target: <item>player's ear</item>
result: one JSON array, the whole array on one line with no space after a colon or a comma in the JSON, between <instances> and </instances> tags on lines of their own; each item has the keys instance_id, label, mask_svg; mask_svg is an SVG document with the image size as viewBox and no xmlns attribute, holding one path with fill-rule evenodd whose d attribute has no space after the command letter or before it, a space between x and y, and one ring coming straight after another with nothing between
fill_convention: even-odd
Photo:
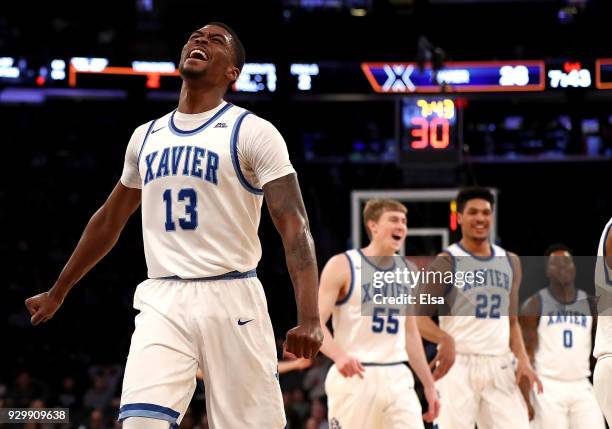
<instances>
[{"instance_id":1,"label":"player's ear","mask_svg":"<svg viewBox=\"0 0 612 429\"><path fill-rule=\"evenodd\" d=\"M238 78L240 74L240 70L236 67L232 65L230 65L227 70L226 72L226 76L230 81L235 82Z\"/></svg>"},{"instance_id":2,"label":"player's ear","mask_svg":"<svg viewBox=\"0 0 612 429\"><path fill-rule=\"evenodd\" d=\"M462 223L462 217L463 217L461 212L457 212L457 222L460 226Z\"/></svg>"},{"instance_id":3,"label":"player's ear","mask_svg":"<svg viewBox=\"0 0 612 429\"><path fill-rule=\"evenodd\" d=\"M367 221L367 227L369 230L371 235L373 235L375 227L376 227L377 224L378 223L371 219Z\"/></svg>"}]
</instances>

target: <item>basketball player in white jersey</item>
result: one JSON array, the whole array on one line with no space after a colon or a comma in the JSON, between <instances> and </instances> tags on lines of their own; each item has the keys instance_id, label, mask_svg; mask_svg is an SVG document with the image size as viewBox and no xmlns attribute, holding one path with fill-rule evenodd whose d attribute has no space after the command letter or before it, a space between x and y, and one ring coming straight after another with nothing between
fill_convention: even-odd
<instances>
[{"instance_id":1,"label":"basketball player in white jersey","mask_svg":"<svg viewBox=\"0 0 612 429\"><path fill-rule=\"evenodd\" d=\"M142 227L149 279L139 285L133 301L138 313L124 377L119 418L126 429L150 429L178 427L193 394L198 366L203 370L206 387L206 406L212 428L283 428L286 422L277 374L275 342L264 293L255 271L262 252L257 233L264 194L274 223L282 237L288 267L296 292L299 326L287 332L286 350L298 357L313 358L322 340L317 301L317 269L314 248L297 180L283 138L269 122L223 100L228 86L238 78L244 61L244 48L233 30L221 23L211 23L193 32L182 49L179 68L183 82L177 109L136 129L128 145L121 179L100 209L93 215L75 250L52 289L25 301L34 325L51 319L68 292L115 244L127 220L142 202Z\"/></svg>"},{"instance_id":2,"label":"basketball player in white jersey","mask_svg":"<svg viewBox=\"0 0 612 429\"><path fill-rule=\"evenodd\" d=\"M528 378L530 385L539 381L532 368L526 353L517 317L518 309L518 293L521 277L520 261L517 256L491 243L489 239L494 200L491 192L483 188L470 188L461 191L457 196L458 222L461 227L462 239L449 247L435 259L433 269L446 273L454 273L454 287L447 288L446 304L450 309L450 315L440 315L440 327L428 317L418 317L420 332L426 340L439 344L446 335L454 339L456 357L453 367L436 383L443 406L437 423L440 429L473 429L475 424L481 429L529 428L527 408L521 396L517 382L524 377ZM473 273L472 282L461 284L457 281L467 273ZM428 286L432 293L438 293L442 285L436 284ZM515 355L517 360L516 370L513 365ZM438 355L432 364L437 366Z\"/></svg>"},{"instance_id":3,"label":"basketball player in white jersey","mask_svg":"<svg viewBox=\"0 0 612 429\"><path fill-rule=\"evenodd\" d=\"M396 261L404 261L399 257L394 257L404 243L407 231L405 206L395 200L369 200L364 209L363 216L366 229L371 240L368 246L336 255L329 260L322 272L319 295L319 309L325 335L321 351L334 361L326 379L326 391L328 398L328 412L330 429L380 429L423 428L423 418L430 422L438 415L439 405L432 375L428 366L414 316L399 316L400 310L396 308L374 307L372 316L362 315L362 305L371 305L375 291L361 276L367 265L377 270L382 257L390 266ZM418 398L413 387L415 381L407 365L408 358L412 367L425 387L425 396L429 406L428 412L423 416ZM333 336L325 325L332 316Z\"/></svg>"},{"instance_id":4,"label":"basketball player in white jersey","mask_svg":"<svg viewBox=\"0 0 612 429\"><path fill-rule=\"evenodd\" d=\"M579 429L584 428L605 429L604 420L594 395L593 388L588 378L590 374L590 360L594 319L590 301L586 292L575 287L576 270L572 255L566 246L560 244L549 247L545 253L548 257L546 271L549 282L548 287L540 290L525 301L521 310L521 323L527 352L544 387L544 394L533 396L534 407L529 412L534 415L532 427L536 429ZM525 389L523 394L528 404L531 399L529 390Z\"/></svg>"},{"instance_id":5,"label":"basketball player in white jersey","mask_svg":"<svg viewBox=\"0 0 612 429\"><path fill-rule=\"evenodd\" d=\"M597 400L609 425L612 426L612 305L612 219L610 219L603 231L598 248L595 277L596 291L598 298L598 321L594 351L594 356L597 360L593 376L594 387Z\"/></svg>"}]
</instances>

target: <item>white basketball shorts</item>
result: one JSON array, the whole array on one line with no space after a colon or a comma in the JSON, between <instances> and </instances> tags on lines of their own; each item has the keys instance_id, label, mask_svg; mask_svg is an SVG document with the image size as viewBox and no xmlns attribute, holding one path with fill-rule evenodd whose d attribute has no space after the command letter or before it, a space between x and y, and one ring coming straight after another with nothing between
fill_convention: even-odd
<instances>
[{"instance_id":1,"label":"white basketball shorts","mask_svg":"<svg viewBox=\"0 0 612 429\"><path fill-rule=\"evenodd\" d=\"M479 355L457 354L454 365L446 375L435 384L440 392L441 408L439 418L437 422L439 429L473 429L476 423L479 429L528 429L529 425L527 407L515 382L515 375L513 361L514 356L510 353L498 356L490 355Z\"/></svg>"},{"instance_id":2,"label":"white basketball shorts","mask_svg":"<svg viewBox=\"0 0 612 429\"><path fill-rule=\"evenodd\" d=\"M274 335L262 286L252 270L249 276L238 272L239 279L229 275L213 280L191 280L149 279L138 285L134 298L134 308L141 312L137 315L124 377L119 421L134 416L167 420L170 427L178 427L191 400L196 384L195 378L198 367L202 368L206 390L206 405L210 427L215 429L262 428L282 429L286 423L282 398L277 376L277 361Z\"/></svg>"},{"instance_id":3,"label":"white basketball shorts","mask_svg":"<svg viewBox=\"0 0 612 429\"><path fill-rule=\"evenodd\" d=\"M414 388L414 381L411 370L403 363L389 365L367 365L362 379L357 376L346 378L341 375L334 364L330 369L326 378L325 386L328 399L328 417L330 429L423 429L423 424L421 406Z\"/></svg>"},{"instance_id":4,"label":"white basketball shorts","mask_svg":"<svg viewBox=\"0 0 612 429\"><path fill-rule=\"evenodd\" d=\"M543 386L543 394L532 393L535 415L532 425L532 429L580 429L584 428L595 429L605 429L605 423L594 394L593 387L587 378L571 381L562 381L551 378L540 376Z\"/></svg>"},{"instance_id":5,"label":"white basketball shorts","mask_svg":"<svg viewBox=\"0 0 612 429\"><path fill-rule=\"evenodd\" d=\"M612 426L612 355L604 355L598 359L594 370L593 379L595 394L596 398L609 426Z\"/></svg>"}]
</instances>

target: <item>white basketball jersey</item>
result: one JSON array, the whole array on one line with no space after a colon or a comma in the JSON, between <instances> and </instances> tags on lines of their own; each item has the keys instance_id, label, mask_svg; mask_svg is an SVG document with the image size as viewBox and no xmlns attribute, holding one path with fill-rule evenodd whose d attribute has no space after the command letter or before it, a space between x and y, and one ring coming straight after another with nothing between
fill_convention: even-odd
<instances>
[{"instance_id":1,"label":"white basketball jersey","mask_svg":"<svg viewBox=\"0 0 612 429\"><path fill-rule=\"evenodd\" d=\"M175 111L151 122L137 152L137 160L131 163L137 171L136 177L142 189L142 223L145 254L150 278L168 277L193 278L212 277L236 272L245 273L255 269L261 256L261 249L258 233L263 194L252 168L243 166L237 149L241 124L250 112L229 103L222 103L214 114L192 131L180 129L174 121ZM127 153L122 183L129 182L129 158ZM256 126L263 121L277 133L283 146L282 139L271 124L255 117L250 126ZM294 172L286 156L287 167L278 176ZM267 150L271 151L277 147L269 145Z\"/></svg>"},{"instance_id":2,"label":"white basketball jersey","mask_svg":"<svg viewBox=\"0 0 612 429\"><path fill-rule=\"evenodd\" d=\"M572 303L563 304L556 300L549 288L539 290L538 295L541 308L539 321L537 329L538 337L538 345L535 355L535 369L539 375L565 381L573 381L583 379L590 376L591 329L593 320L587 294L581 290L577 290L576 298Z\"/></svg>"},{"instance_id":3,"label":"white basketball jersey","mask_svg":"<svg viewBox=\"0 0 612 429\"><path fill-rule=\"evenodd\" d=\"M474 278L478 278L478 272L485 278L482 284L466 284L462 287L454 286L447 298L451 308L450 315L440 315L439 320L440 328L450 334L454 338L457 353L469 354L500 355L510 352L509 341L509 316L510 294L513 282L513 268L505 250L498 246L491 245L491 257L482 257L474 256L463 248L458 242L446 248L446 252L452 256L455 276L459 273L474 273Z\"/></svg>"},{"instance_id":4,"label":"white basketball jersey","mask_svg":"<svg viewBox=\"0 0 612 429\"><path fill-rule=\"evenodd\" d=\"M372 316L362 315L362 304L371 305L375 290L369 282L362 282L361 276L362 264L371 263L360 250L354 249L346 252L351 271L351 283L347 296L337 302L332 314L332 321L334 340L346 353L357 358L364 363L395 363L408 361L405 336L405 316L399 316L399 309L386 306L374 307Z\"/></svg>"},{"instance_id":5,"label":"white basketball jersey","mask_svg":"<svg viewBox=\"0 0 612 429\"><path fill-rule=\"evenodd\" d=\"M612 219L610 219L605 227L599 243L595 272L596 293L599 298L597 327L594 351L593 355L597 358L606 355L612 355L612 268L607 265L605 260L606 256L605 246L606 240L612 227Z\"/></svg>"}]
</instances>

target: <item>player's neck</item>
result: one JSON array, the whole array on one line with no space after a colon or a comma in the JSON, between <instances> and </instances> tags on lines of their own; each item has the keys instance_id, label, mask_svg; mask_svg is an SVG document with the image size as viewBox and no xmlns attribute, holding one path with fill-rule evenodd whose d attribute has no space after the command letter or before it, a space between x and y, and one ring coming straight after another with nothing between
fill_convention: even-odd
<instances>
[{"instance_id":1,"label":"player's neck","mask_svg":"<svg viewBox=\"0 0 612 429\"><path fill-rule=\"evenodd\" d=\"M183 82L179 99L178 110L180 113L193 114L201 113L211 110L220 105L223 101L224 92L214 89L208 90L201 88L194 88L188 82Z\"/></svg>"},{"instance_id":2,"label":"player's neck","mask_svg":"<svg viewBox=\"0 0 612 429\"><path fill-rule=\"evenodd\" d=\"M393 249L374 242L370 242L366 247L362 249L363 254L369 257L377 256L378 257L393 256L396 254Z\"/></svg>"},{"instance_id":3,"label":"player's neck","mask_svg":"<svg viewBox=\"0 0 612 429\"><path fill-rule=\"evenodd\" d=\"M576 289L573 283L567 284L562 284L558 282L550 281L549 287L554 298L558 301L562 303L568 303L573 302L576 298Z\"/></svg>"},{"instance_id":4,"label":"player's neck","mask_svg":"<svg viewBox=\"0 0 612 429\"><path fill-rule=\"evenodd\" d=\"M475 240L464 237L459 242L463 248L473 255L486 257L491 256L491 246L488 239L482 240Z\"/></svg>"}]
</instances>

